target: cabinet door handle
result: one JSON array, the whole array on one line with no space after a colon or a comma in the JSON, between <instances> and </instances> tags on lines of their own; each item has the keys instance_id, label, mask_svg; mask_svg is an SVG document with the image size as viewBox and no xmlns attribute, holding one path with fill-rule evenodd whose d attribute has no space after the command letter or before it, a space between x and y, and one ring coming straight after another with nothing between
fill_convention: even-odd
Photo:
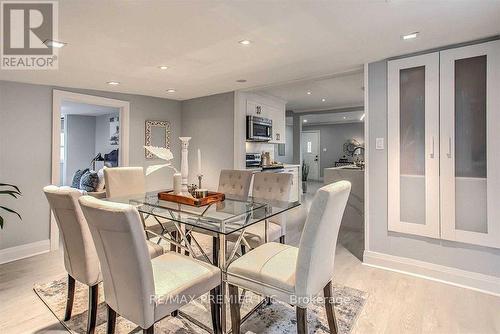
<instances>
[{"instance_id":1,"label":"cabinet door handle","mask_svg":"<svg viewBox=\"0 0 500 334\"><path fill-rule=\"evenodd\" d=\"M430 157L432 159L434 159L435 153L435 138L436 137L432 136L432 143Z\"/></svg>"}]
</instances>

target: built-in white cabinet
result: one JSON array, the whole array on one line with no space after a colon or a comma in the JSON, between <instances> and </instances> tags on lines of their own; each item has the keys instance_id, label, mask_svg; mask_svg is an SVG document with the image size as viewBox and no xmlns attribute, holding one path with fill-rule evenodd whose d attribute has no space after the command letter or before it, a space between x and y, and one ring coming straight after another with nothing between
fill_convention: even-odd
<instances>
[{"instance_id":1,"label":"built-in white cabinet","mask_svg":"<svg viewBox=\"0 0 500 334\"><path fill-rule=\"evenodd\" d=\"M247 103L246 114L260 117L272 119L273 123L272 134L272 139L269 143L285 143L285 131L286 127L285 120L285 105L279 108L254 100L247 99Z\"/></svg>"},{"instance_id":2,"label":"built-in white cabinet","mask_svg":"<svg viewBox=\"0 0 500 334\"><path fill-rule=\"evenodd\" d=\"M388 229L393 231L492 247L500 248L500 48L500 40L387 62L388 64Z\"/></svg>"},{"instance_id":3,"label":"built-in white cabinet","mask_svg":"<svg viewBox=\"0 0 500 334\"><path fill-rule=\"evenodd\" d=\"M439 53L434 53L391 61L388 65L388 180L388 220L389 230L431 237L439 238L439 57Z\"/></svg>"},{"instance_id":4,"label":"built-in white cabinet","mask_svg":"<svg viewBox=\"0 0 500 334\"><path fill-rule=\"evenodd\" d=\"M441 235L444 239L500 248L500 40L482 44L447 50L440 53L440 121L441 175L440 179L441 193Z\"/></svg>"}]
</instances>

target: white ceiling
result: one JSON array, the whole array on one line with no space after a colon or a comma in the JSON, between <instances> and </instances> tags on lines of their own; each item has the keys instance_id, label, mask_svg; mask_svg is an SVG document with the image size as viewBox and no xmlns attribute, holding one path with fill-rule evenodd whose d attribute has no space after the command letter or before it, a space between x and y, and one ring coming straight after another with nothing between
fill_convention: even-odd
<instances>
[{"instance_id":1,"label":"white ceiling","mask_svg":"<svg viewBox=\"0 0 500 334\"><path fill-rule=\"evenodd\" d=\"M60 51L58 71L0 71L0 79L36 83L114 91L180 99L185 99L243 88L249 88L311 78L357 68L364 63L402 54L499 34L500 1L488 0L480 1L468 0L403 1L397 0L363 1L359 0L343 1L172 1L67 0L59 2L59 39L69 44ZM417 40L402 41L400 35L415 31L422 32ZM244 38L255 42L249 47L236 43ZM107 81L120 81L120 86L108 86ZM170 69L163 71L157 69L158 65L169 65ZM178 92L171 94L164 92L169 88L175 88ZM239 79L247 79L246 83L235 83Z\"/></svg>"},{"instance_id":2,"label":"white ceiling","mask_svg":"<svg viewBox=\"0 0 500 334\"><path fill-rule=\"evenodd\" d=\"M287 101L286 109L296 112L302 112L314 110L324 110L348 107L363 106L364 99L363 82L364 78L362 69L357 71L350 72L332 77L321 78L313 80L306 80L257 90L256 92L265 94L275 96Z\"/></svg>"},{"instance_id":3,"label":"white ceiling","mask_svg":"<svg viewBox=\"0 0 500 334\"><path fill-rule=\"evenodd\" d=\"M81 103L74 102L68 101L63 101L61 105L61 113L64 115L79 115L94 116L105 115L119 112L119 108L117 108Z\"/></svg>"},{"instance_id":4,"label":"white ceiling","mask_svg":"<svg viewBox=\"0 0 500 334\"><path fill-rule=\"evenodd\" d=\"M304 114L301 118L303 126L314 125L338 124L349 123L353 123L364 122L360 119L364 113L363 109L358 111L326 113ZM286 117L286 123L288 126L293 125L293 117Z\"/></svg>"}]
</instances>

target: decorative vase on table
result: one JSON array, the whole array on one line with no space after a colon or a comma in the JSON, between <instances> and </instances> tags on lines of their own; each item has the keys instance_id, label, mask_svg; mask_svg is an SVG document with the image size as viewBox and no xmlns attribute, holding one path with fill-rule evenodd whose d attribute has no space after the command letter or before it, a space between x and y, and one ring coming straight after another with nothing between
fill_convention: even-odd
<instances>
[{"instance_id":1,"label":"decorative vase on table","mask_svg":"<svg viewBox=\"0 0 500 334\"><path fill-rule=\"evenodd\" d=\"M188 187L188 153L189 141L192 137L179 137L179 138L181 142L181 176L182 180L181 185L181 192L186 195L189 196Z\"/></svg>"}]
</instances>

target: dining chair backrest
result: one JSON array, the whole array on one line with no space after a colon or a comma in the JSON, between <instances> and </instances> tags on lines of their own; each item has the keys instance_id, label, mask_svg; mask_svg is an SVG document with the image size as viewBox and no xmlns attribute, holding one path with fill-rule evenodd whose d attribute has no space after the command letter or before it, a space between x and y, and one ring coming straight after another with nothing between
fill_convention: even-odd
<instances>
[{"instance_id":1,"label":"dining chair backrest","mask_svg":"<svg viewBox=\"0 0 500 334\"><path fill-rule=\"evenodd\" d=\"M139 325L147 323L153 323L154 304L149 301L155 292L152 266L139 214L135 207L126 204L103 201L90 196L82 196L79 201L89 226L101 265L106 303L117 313Z\"/></svg>"},{"instance_id":2,"label":"dining chair backrest","mask_svg":"<svg viewBox=\"0 0 500 334\"><path fill-rule=\"evenodd\" d=\"M312 296L322 289L332 279L334 271L334 260L338 234L343 215L349 195L351 187L351 183L347 181L340 181L335 183L327 185L319 189L314 197L304 226L299 245L299 249L297 261L296 280L296 292L298 297L308 297Z\"/></svg>"},{"instance_id":3,"label":"dining chair backrest","mask_svg":"<svg viewBox=\"0 0 500 334\"><path fill-rule=\"evenodd\" d=\"M293 175L289 173L281 173L262 172L254 174L254 180L252 192L252 197L264 199L268 200L285 201L289 201L290 195L291 186L292 186Z\"/></svg>"},{"instance_id":4,"label":"dining chair backrest","mask_svg":"<svg viewBox=\"0 0 500 334\"><path fill-rule=\"evenodd\" d=\"M221 192L227 195L232 195L237 197L246 198L248 197L251 180L253 175L252 171L235 170L221 170L219 178L218 192Z\"/></svg>"},{"instance_id":5,"label":"dining chair backrest","mask_svg":"<svg viewBox=\"0 0 500 334\"><path fill-rule=\"evenodd\" d=\"M66 270L70 276L82 283L91 286L97 284L101 280L98 256L95 247L89 228L78 202L81 192L73 188L50 185L43 188L43 190L53 213L61 235L64 252L64 261Z\"/></svg>"},{"instance_id":6,"label":"dining chair backrest","mask_svg":"<svg viewBox=\"0 0 500 334\"><path fill-rule=\"evenodd\" d=\"M113 168L108 168L104 169L104 174L106 191L106 195L108 198L113 197L120 197L137 194L141 194L145 192L145 179L144 172L142 167L115 167Z\"/></svg>"}]
</instances>

